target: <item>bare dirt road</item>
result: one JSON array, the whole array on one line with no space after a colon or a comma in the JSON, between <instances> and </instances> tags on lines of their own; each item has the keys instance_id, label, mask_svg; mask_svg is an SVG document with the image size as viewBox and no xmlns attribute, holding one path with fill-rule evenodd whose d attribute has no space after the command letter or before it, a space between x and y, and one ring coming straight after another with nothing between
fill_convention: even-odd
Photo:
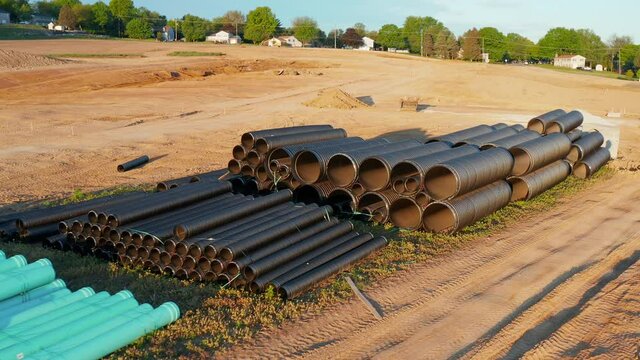
<instances>
[{"instance_id":1,"label":"bare dirt road","mask_svg":"<svg viewBox=\"0 0 640 360\"><path fill-rule=\"evenodd\" d=\"M357 301L333 308L319 316L288 324L278 331L265 332L254 341L221 355L242 358L266 357L275 358L299 357L324 359L335 358L437 359L442 358L589 358L634 359L640 342L640 189L637 185L640 178L632 175L618 175L607 183L599 185L577 202L567 202L552 211L460 251L400 274L368 292L368 296L377 303L384 314L383 320L378 321Z\"/></svg>"}]
</instances>

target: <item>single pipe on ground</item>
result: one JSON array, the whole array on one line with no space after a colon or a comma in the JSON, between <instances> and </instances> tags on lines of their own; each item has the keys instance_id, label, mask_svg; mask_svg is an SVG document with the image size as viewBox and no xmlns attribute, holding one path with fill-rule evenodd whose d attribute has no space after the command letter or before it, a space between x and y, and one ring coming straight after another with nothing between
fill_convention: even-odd
<instances>
[{"instance_id":1,"label":"single pipe on ground","mask_svg":"<svg viewBox=\"0 0 640 360\"><path fill-rule=\"evenodd\" d=\"M511 172L514 164L514 160L510 152L502 148L494 148L473 154L449 160L434 166L425 174L424 188L431 198L438 200L450 199L456 197L494 182L500 179L505 179Z\"/></svg>"},{"instance_id":2,"label":"single pipe on ground","mask_svg":"<svg viewBox=\"0 0 640 360\"><path fill-rule=\"evenodd\" d=\"M559 160L555 162L526 175L519 177L512 177L508 179L512 189L511 201L529 200L549 189L566 179L571 173L571 166L566 160Z\"/></svg>"},{"instance_id":3,"label":"single pipe on ground","mask_svg":"<svg viewBox=\"0 0 640 360\"><path fill-rule=\"evenodd\" d=\"M573 110L557 118L547 125L546 134L555 133L566 133L580 126L584 120L583 115L579 111Z\"/></svg>"},{"instance_id":4,"label":"single pipe on ground","mask_svg":"<svg viewBox=\"0 0 640 360\"><path fill-rule=\"evenodd\" d=\"M304 126L298 126L278 128L269 129L246 132L241 137L241 143L246 149L250 149L254 147L255 140L260 137L265 137L285 135L296 134L311 132L322 130L332 129L333 127L330 125L308 125Z\"/></svg>"},{"instance_id":5,"label":"single pipe on ground","mask_svg":"<svg viewBox=\"0 0 640 360\"><path fill-rule=\"evenodd\" d=\"M535 139L523 143L513 147L509 150L513 156L514 160L513 167L511 174L515 176L520 176L529 173L555 161L563 158L569 153L571 146L571 142L565 134L561 133L554 133Z\"/></svg>"},{"instance_id":6,"label":"single pipe on ground","mask_svg":"<svg viewBox=\"0 0 640 360\"><path fill-rule=\"evenodd\" d=\"M586 156L580 161L575 164L573 170L573 175L579 178L584 179L590 177L610 160L610 154L607 149L602 147L590 154Z\"/></svg>"},{"instance_id":7,"label":"single pipe on ground","mask_svg":"<svg viewBox=\"0 0 640 360\"><path fill-rule=\"evenodd\" d=\"M284 299L291 299L301 294L306 290L321 281L341 271L378 250L387 245L388 241L385 237L377 237L364 244L296 278L287 282L280 287L278 291L279 295Z\"/></svg>"},{"instance_id":8,"label":"single pipe on ground","mask_svg":"<svg viewBox=\"0 0 640 360\"><path fill-rule=\"evenodd\" d=\"M508 204L511 198L511 188L506 180L500 180L493 183L448 201L436 201L428 204L423 213L423 226L426 230L434 232L455 232L479 220L483 217L492 213Z\"/></svg>"},{"instance_id":9,"label":"single pipe on ground","mask_svg":"<svg viewBox=\"0 0 640 360\"><path fill-rule=\"evenodd\" d=\"M117 166L117 171L120 172L125 172L129 170L133 169L149 162L150 158L146 155L144 155L137 158L124 163Z\"/></svg>"},{"instance_id":10,"label":"single pipe on ground","mask_svg":"<svg viewBox=\"0 0 640 360\"><path fill-rule=\"evenodd\" d=\"M531 119L528 123L527 128L540 134L544 134L546 131L548 125L552 122L558 118L566 114L564 110L560 109L556 109L543 114L542 114Z\"/></svg>"},{"instance_id":11,"label":"single pipe on ground","mask_svg":"<svg viewBox=\"0 0 640 360\"><path fill-rule=\"evenodd\" d=\"M585 156L593 152L599 148L604 142L604 138L600 132L596 131L582 135L579 139L572 143L570 150L566 157L570 161L574 163L580 161Z\"/></svg>"},{"instance_id":12,"label":"single pipe on ground","mask_svg":"<svg viewBox=\"0 0 640 360\"><path fill-rule=\"evenodd\" d=\"M279 147L304 143L315 142L322 140L328 140L347 137L347 132L343 129L328 129L326 130L320 130L312 132L294 134L284 135L278 135L266 137L261 137L255 140L255 150L261 154L267 154L272 150Z\"/></svg>"}]
</instances>

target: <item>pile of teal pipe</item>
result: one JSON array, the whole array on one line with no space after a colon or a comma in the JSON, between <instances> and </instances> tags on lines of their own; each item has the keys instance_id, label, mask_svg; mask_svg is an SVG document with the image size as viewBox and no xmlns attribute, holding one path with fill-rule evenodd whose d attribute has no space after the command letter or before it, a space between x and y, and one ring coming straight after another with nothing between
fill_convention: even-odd
<instances>
[{"instance_id":1,"label":"pile of teal pipe","mask_svg":"<svg viewBox=\"0 0 640 360\"><path fill-rule=\"evenodd\" d=\"M68 289L64 281L55 278L55 272L51 263L47 258L28 264L25 256L17 255L7 259L4 252L0 250L0 359L99 359L133 342L138 338L165 326L178 319L180 315L179 307L172 302L165 303L155 309L149 304L139 304L131 292L125 290L112 295L106 292L95 292L92 288L86 287L73 292Z\"/></svg>"}]
</instances>

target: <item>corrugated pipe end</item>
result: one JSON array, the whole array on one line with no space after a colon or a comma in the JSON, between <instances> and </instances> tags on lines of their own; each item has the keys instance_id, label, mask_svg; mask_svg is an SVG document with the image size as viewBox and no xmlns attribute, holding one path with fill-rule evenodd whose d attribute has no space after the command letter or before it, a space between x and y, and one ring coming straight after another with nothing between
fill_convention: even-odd
<instances>
[{"instance_id":1,"label":"corrugated pipe end","mask_svg":"<svg viewBox=\"0 0 640 360\"><path fill-rule=\"evenodd\" d=\"M512 188L511 202L512 201L526 200L529 196L529 187L526 182L522 179L517 177L509 178L509 182Z\"/></svg>"},{"instance_id":2,"label":"corrugated pipe end","mask_svg":"<svg viewBox=\"0 0 640 360\"><path fill-rule=\"evenodd\" d=\"M330 181L335 185L339 187L346 187L352 184L357 178L358 174L358 170L357 166L350 157L342 154L337 154L332 156L327 164L327 175Z\"/></svg>"},{"instance_id":3,"label":"corrugated pipe end","mask_svg":"<svg viewBox=\"0 0 640 360\"><path fill-rule=\"evenodd\" d=\"M314 183L318 181L322 175L322 166L321 164L322 160L312 151L302 151L295 156L293 167L294 173L300 180L302 182L306 184L310 184Z\"/></svg>"},{"instance_id":4,"label":"corrugated pipe end","mask_svg":"<svg viewBox=\"0 0 640 360\"><path fill-rule=\"evenodd\" d=\"M241 161L234 159L230 160L228 163L227 169L228 167L229 172L236 175L241 173L242 165Z\"/></svg>"},{"instance_id":5,"label":"corrugated pipe end","mask_svg":"<svg viewBox=\"0 0 640 360\"><path fill-rule=\"evenodd\" d=\"M542 135L545 131L545 126L544 122L539 119L535 118L529 121L527 125L527 129L534 131Z\"/></svg>"},{"instance_id":6,"label":"corrugated pipe end","mask_svg":"<svg viewBox=\"0 0 640 360\"><path fill-rule=\"evenodd\" d=\"M510 151L512 154L514 159L514 163L513 167L512 174L516 176L523 175L529 172L531 165L531 161L532 155L528 153L527 149L517 148L511 148Z\"/></svg>"},{"instance_id":7,"label":"corrugated pipe end","mask_svg":"<svg viewBox=\"0 0 640 360\"><path fill-rule=\"evenodd\" d=\"M421 227L422 219L422 208L413 199L407 198L402 198L393 202L390 207L389 214L391 220L395 226L402 228L416 229Z\"/></svg>"},{"instance_id":8,"label":"corrugated pipe end","mask_svg":"<svg viewBox=\"0 0 640 360\"><path fill-rule=\"evenodd\" d=\"M444 202L433 202L426 207L423 213L423 226L425 230L435 232L448 232L454 230L457 226L457 221L455 211L450 205Z\"/></svg>"},{"instance_id":9,"label":"corrugated pipe end","mask_svg":"<svg viewBox=\"0 0 640 360\"><path fill-rule=\"evenodd\" d=\"M430 197L440 200L449 198L455 195L458 190L458 175L455 170L445 164L441 164L432 167L425 176L424 186Z\"/></svg>"},{"instance_id":10,"label":"corrugated pipe end","mask_svg":"<svg viewBox=\"0 0 640 360\"><path fill-rule=\"evenodd\" d=\"M376 158L368 158L362 162L359 168L358 180L367 190L374 191L381 190L387 186L390 180L391 175L391 171L383 160Z\"/></svg>"}]
</instances>

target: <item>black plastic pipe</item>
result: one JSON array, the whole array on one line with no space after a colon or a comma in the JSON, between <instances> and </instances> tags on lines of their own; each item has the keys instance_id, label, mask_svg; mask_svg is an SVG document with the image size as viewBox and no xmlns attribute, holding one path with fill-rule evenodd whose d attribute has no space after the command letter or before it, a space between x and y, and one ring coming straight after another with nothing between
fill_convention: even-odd
<instances>
[{"instance_id":1,"label":"black plastic pipe","mask_svg":"<svg viewBox=\"0 0 640 360\"><path fill-rule=\"evenodd\" d=\"M474 145L480 147L488 143L505 138L506 137L514 135L525 129L521 124L517 124L510 126L491 132L466 139L465 139L454 144L454 147L465 145Z\"/></svg>"},{"instance_id":2,"label":"black plastic pipe","mask_svg":"<svg viewBox=\"0 0 640 360\"><path fill-rule=\"evenodd\" d=\"M579 161L583 159L586 155L590 154L597 150L604 142L604 138L602 134L596 131L582 135L579 139L572 143L570 150L566 158L570 161L574 163Z\"/></svg>"},{"instance_id":3,"label":"black plastic pipe","mask_svg":"<svg viewBox=\"0 0 640 360\"><path fill-rule=\"evenodd\" d=\"M260 137L265 137L285 135L296 134L330 129L334 128L330 125L307 125L303 126L298 126L278 128L267 129L263 130L252 131L244 133L241 137L241 143L246 149L250 149L254 147L255 140Z\"/></svg>"},{"instance_id":4,"label":"black plastic pipe","mask_svg":"<svg viewBox=\"0 0 640 360\"><path fill-rule=\"evenodd\" d=\"M566 133L580 126L584 119L582 113L578 111L573 110L557 118L547 125L546 134L555 133Z\"/></svg>"},{"instance_id":5,"label":"black plastic pipe","mask_svg":"<svg viewBox=\"0 0 640 360\"><path fill-rule=\"evenodd\" d=\"M458 142L465 139L477 136L495 131L496 129L488 125L479 125L469 128L447 134L440 136L434 137L427 140L426 143L439 142L445 142L452 146Z\"/></svg>"},{"instance_id":6,"label":"black plastic pipe","mask_svg":"<svg viewBox=\"0 0 640 360\"><path fill-rule=\"evenodd\" d=\"M320 149L327 147L338 145L344 146L348 144L355 144L364 143L363 139L359 137L347 137L345 138L340 138L315 142L292 145L285 146L274 149L268 154L267 164L271 165L271 163L275 161L280 164L291 165L295 154L301 151L311 149Z\"/></svg>"},{"instance_id":7,"label":"black plastic pipe","mask_svg":"<svg viewBox=\"0 0 640 360\"><path fill-rule=\"evenodd\" d=\"M358 199L350 190L341 188L336 188L329 194L325 202L329 205L334 209L334 213L338 214L341 213L350 214L354 213L357 209Z\"/></svg>"},{"instance_id":8,"label":"black plastic pipe","mask_svg":"<svg viewBox=\"0 0 640 360\"><path fill-rule=\"evenodd\" d=\"M543 114L542 114L531 119L528 123L527 128L540 134L544 134L547 128L551 122L567 113L561 109L556 109Z\"/></svg>"},{"instance_id":9,"label":"black plastic pipe","mask_svg":"<svg viewBox=\"0 0 640 360\"><path fill-rule=\"evenodd\" d=\"M579 178L584 179L590 177L599 169L607 163L610 159L610 154L608 149L601 147L595 151L590 154L586 156L580 161L575 164L573 168L573 175Z\"/></svg>"},{"instance_id":10,"label":"black plastic pipe","mask_svg":"<svg viewBox=\"0 0 640 360\"><path fill-rule=\"evenodd\" d=\"M508 150L514 146L518 145L527 141L535 139L540 137L540 134L534 131L529 130L525 129L517 133L517 134L483 144L480 148L481 150L485 150L498 147L503 148Z\"/></svg>"},{"instance_id":11,"label":"black plastic pipe","mask_svg":"<svg viewBox=\"0 0 640 360\"><path fill-rule=\"evenodd\" d=\"M320 130L312 132L284 135L280 135L258 138L255 142L255 150L261 154L267 154L272 150L279 147L304 143L315 142L322 140L328 140L347 137L347 132L343 129L328 129L326 130Z\"/></svg>"},{"instance_id":12,"label":"black plastic pipe","mask_svg":"<svg viewBox=\"0 0 640 360\"><path fill-rule=\"evenodd\" d=\"M578 129L574 129L566 133L567 137L569 138L571 142L575 142L576 141L583 136L583 134L582 130Z\"/></svg>"},{"instance_id":13,"label":"black plastic pipe","mask_svg":"<svg viewBox=\"0 0 640 360\"><path fill-rule=\"evenodd\" d=\"M542 137L525 142L513 147L509 150L513 156L514 160L513 169L511 174L515 176L520 176L536 170L557 160L562 159L569 153L572 144L568 137L562 133L554 133Z\"/></svg>"},{"instance_id":14,"label":"black plastic pipe","mask_svg":"<svg viewBox=\"0 0 640 360\"><path fill-rule=\"evenodd\" d=\"M150 159L146 154L135 159L126 162L117 166L117 171L120 172L125 172L145 164L149 162Z\"/></svg>"},{"instance_id":15,"label":"black plastic pipe","mask_svg":"<svg viewBox=\"0 0 640 360\"><path fill-rule=\"evenodd\" d=\"M566 179L570 175L572 170L570 163L565 160L559 160L526 175L518 177L512 177L508 179L512 189L511 201L529 200L549 189Z\"/></svg>"}]
</instances>

